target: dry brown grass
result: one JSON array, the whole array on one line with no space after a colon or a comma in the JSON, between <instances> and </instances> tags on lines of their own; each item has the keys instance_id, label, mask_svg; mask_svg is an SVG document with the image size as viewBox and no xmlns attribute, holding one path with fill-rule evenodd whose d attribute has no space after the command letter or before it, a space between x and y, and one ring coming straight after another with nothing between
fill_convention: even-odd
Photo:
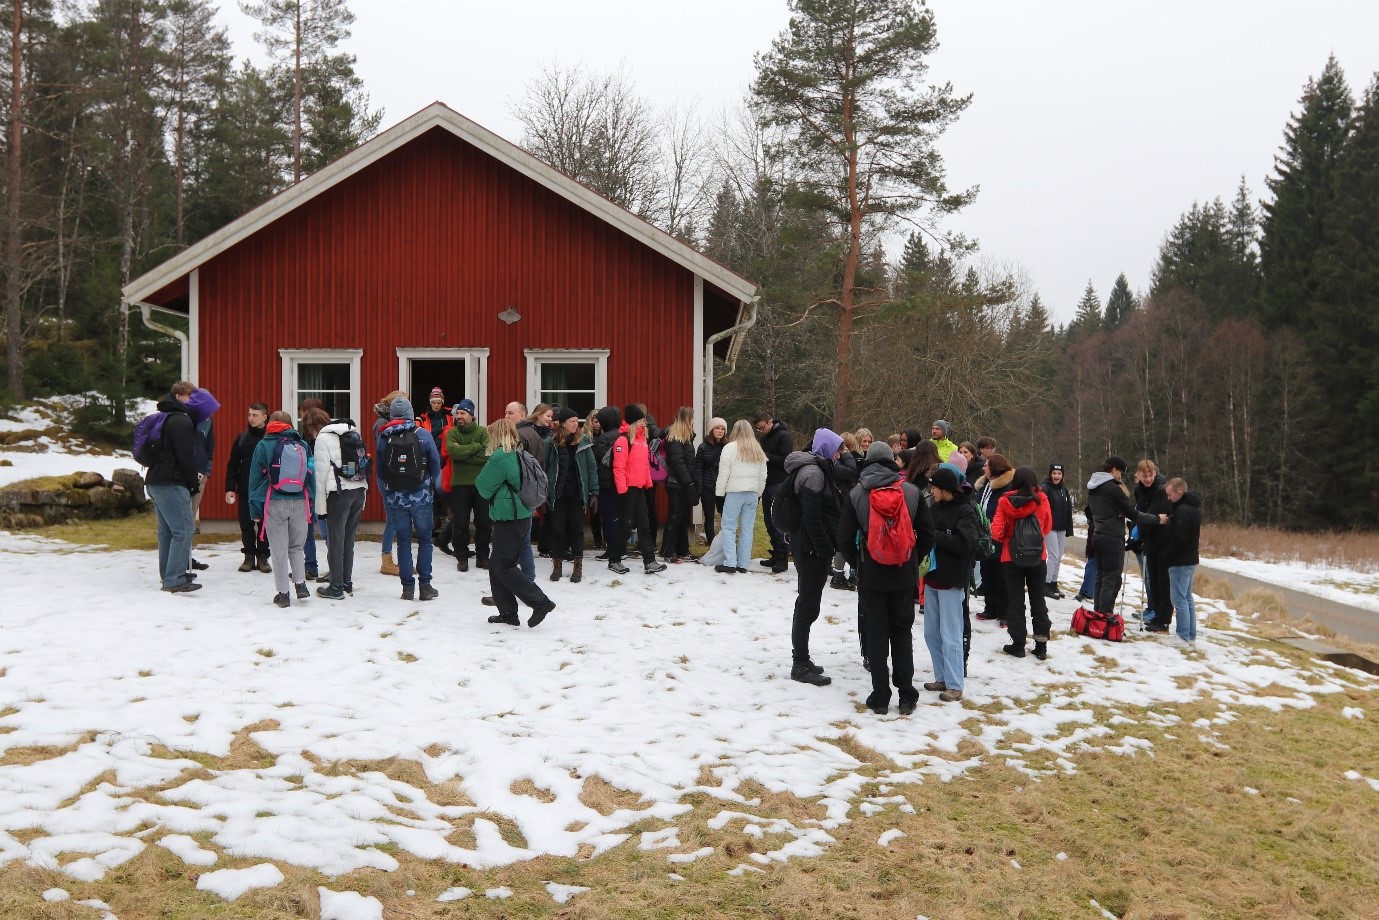
<instances>
[{"instance_id":1,"label":"dry brown grass","mask_svg":"<svg viewBox=\"0 0 1379 920\"><path fill-rule=\"evenodd\" d=\"M1225 556L1275 562L1301 562L1325 564L1368 572L1379 572L1379 533L1367 532L1303 533L1263 527L1248 527L1214 523L1202 525L1201 548L1206 555Z\"/></svg>"}]
</instances>

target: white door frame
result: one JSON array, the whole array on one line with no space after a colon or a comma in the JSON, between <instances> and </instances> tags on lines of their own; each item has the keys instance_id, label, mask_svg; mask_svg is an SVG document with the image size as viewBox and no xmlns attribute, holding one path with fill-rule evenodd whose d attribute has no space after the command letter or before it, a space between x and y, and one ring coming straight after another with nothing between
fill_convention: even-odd
<instances>
[{"instance_id":1,"label":"white door frame","mask_svg":"<svg viewBox=\"0 0 1379 920\"><path fill-rule=\"evenodd\" d=\"M430 347L406 348L398 347L395 352L398 358L398 389L408 390L411 376L410 369L412 360L455 360L462 359L466 361L466 392L460 398L472 398L477 409L475 419L478 424L486 425L489 420L487 413L487 379L489 348L464 348Z\"/></svg>"}]
</instances>

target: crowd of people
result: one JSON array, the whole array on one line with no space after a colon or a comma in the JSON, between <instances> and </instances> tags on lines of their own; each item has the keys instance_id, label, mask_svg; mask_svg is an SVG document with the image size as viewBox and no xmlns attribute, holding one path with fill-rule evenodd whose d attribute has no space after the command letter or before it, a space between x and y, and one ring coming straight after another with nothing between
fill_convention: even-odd
<instances>
[{"instance_id":1,"label":"crowd of people","mask_svg":"<svg viewBox=\"0 0 1379 920\"><path fill-rule=\"evenodd\" d=\"M645 576L694 559L690 548L693 510L702 510L708 564L725 577L748 573L759 504L771 547L759 564L777 575L796 567L790 678L821 687L832 680L810 656L810 637L826 587L856 592L860 654L873 679L867 707L885 714L895 691L902 715L917 706L912 630L919 612L934 679L921 685L947 703L963 699L973 618L998 621L1010 636L1004 654L1047 660L1051 629L1047 600L1061 598L1058 576L1076 505L1058 461L1041 481L1031 466L1014 466L990 436L954 443L947 420L878 439L866 428L840 433L820 427L801 450L786 423L763 411L750 420L710 419L698 445L693 409L682 406L663 430L642 404L603 407L584 416L564 406L507 404L503 417L483 427L469 398L449 405L436 387L419 415L407 393L394 390L378 402L368 438L351 419L332 419L318 400L307 399L293 416L254 402L230 452L225 475L226 501L238 508L243 555L239 571L274 574L274 602L283 608L312 595L340 601L353 595L355 534L370 486L378 490L386 513L380 572L398 577L404 601L436 599L435 550L453 556L461 573L473 564L489 573L491 624L521 625L520 608L528 607L528 627L540 625L557 606L539 586L536 559L550 559L549 580L583 581L587 531L610 573L626 576L628 555L638 553ZM1174 644L1189 645L1197 638L1192 592L1202 503L1182 478L1166 479L1149 459L1137 463L1133 494L1123 479L1129 464L1113 454L1086 483L1087 563L1078 599L1109 615L1118 607L1126 552L1134 552L1145 584L1145 606L1134 614L1150 632L1167 633L1176 616ZM186 594L200 588L192 546L198 495L212 472L216 400L205 390L181 380L158 406L161 422L146 481L158 521L159 567L163 591ZM326 572L318 571L316 532L326 543ZM666 516L658 521L657 494L664 488Z\"/></svg>"}]
</instances>

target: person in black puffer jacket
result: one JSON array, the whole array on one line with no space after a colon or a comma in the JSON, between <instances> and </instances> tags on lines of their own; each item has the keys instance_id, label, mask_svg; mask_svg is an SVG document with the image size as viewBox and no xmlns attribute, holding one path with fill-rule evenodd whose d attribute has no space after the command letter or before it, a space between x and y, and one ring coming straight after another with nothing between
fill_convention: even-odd
<instances>
[{"instance_id":1,"label":"person in black puffer jacket","mask_svg":"<svg viewBox=\"0 0 1379 920\"><path fill-rule=\"evenodd\" d=\"M794 557L797 571L797 594L792 625L792 661L791 679L820 686L829 684L832 680L810 659L809 638L811 626L818 618L822 595L836 550L836 541L841 515L841 503L834 477L835 461L842 447L842 438L828 429L817 429L809 452L793 452L785 460L787 475L798 472L792 480L800 511L800 524L789 536L789 548Z\"/></svg>"},{"instance_id":2,"label":"person in black puffer jacket","mask_svg":"<svg viewBox=\"0 0 1379 920\"><path fill-rule=\"evenodd\" d=\"M622 413L616 406L605 406L598 410L596 417L600 427L600 433L593 441L593 449L598 475L598 502L606 551L594 558L607 561L611 564L620 563L626 554L627 534L623 529L619 511L618 494L613 478L610 453L617 438L621 437L619 430L622 423Z\"/></svg>"},{"instance_id":3,"label":"person in black puffer jacket","mask_svg":"<svg viewBox=\"0 0 1379 920\"><path fill-rule=\"evenodd\" d=\"M704 538L706 544L712 544L715 534L715 512L721 515L725 498L715 496L720 457L727 438L727 425L724 419L716 417L710 420L705 439L696 450L694 465L694 479L701 498L701 506L704 518Z\"/></svg>"},{"instance_id":4,"label":"person in black puffer jacket","mask_svg":"<svg viewBox=\"0 0 1379 920\"><path fill-rule=\"evenodd\" d=\"M700 496L695 477L693 412L692 408L682 406L678 411L676 419L665 433L665 443L668 472L666 483L668 498L668 512L663 533L661 555L668 563L679 563L691 559L689 551L689 529L694 506L698 504Z\"/></svg>"},{"instance_id":5,"label":"person in black puffer jacket","mask_svg":"<svg viewBox=\"0 0 1379 920\"><path fill-rule=\"evenodd\" d=\"M1066 540L1073 535L1073 513L1071 496L1066 486L1064 465L1055 462L1050 465L1048 474L1039 487L1049 501L1052 519L1052 529L1046 537L1047 567L1045 595L1052 599L1062 599L1063 595L1057 586L1061 560L1066 547Z\"/></svg>"},{"instance_id":6,"label":"person in black puffer jacket","mask_svg":"<svg viewBox=\"0 0 1379 920\"><path fill-rule=\"evenodd\" d=\"M197 590L200 586L189 573L194 527L192 496L200 490L199 474L196 462L196 425L203 419L193 415L187 404L198 388L188 381L177 381L167 398L158 403L157 410L165 415L155 447L156 456L146 475L145 486L155 510L158 526L158 563L162 590L174 593L184 593Z\"/></svg>"},{"instance_id":7,"label":"person in black puffer jacket","mask_svg":"<svg viewBox=\"0 0 1379 920\"><path fill-rule=\"evenodd\" d=\"M1180 477L1166 483L1166 494L1172 506L1168 535L1165 541L1164 558L1168 571L1172 596L1177 614L1177 638L1181 643L1191 645L1196 639L1196 625L1195 604L1192 593L1194 577L1199 560L1199 544L1202 519L1200 496L1195 492L1187 491L1187 483Z\"/></svg>"},{"instance_id":8,"label":"person in black puffer jacket","mask_svg":"<svg viewBox=\"0 0 1379 920\"><path fill-rule=\"evenodd\" d=\"M1104 462L1102 471L1093 474L1087 484L1092 534L1091 541L1098 565L1095 610L1105 614L1113 613L1121 585L1124 566L1126 523L1149 524L1159 523L1159 518L1136 510L1121 482L1127 462L1119 455L1112 455Z\"/></svg>"},{"instance_id":9,"label":"person in black puffer jacket","mask_svg":"<svg viewBox=\"0 0 1379 920\"><path fill-rule=\"evenodd\" d=\"M1168 532L1167 526L1154 525L1140 525L1138 552L1143 554L1142 576L1146 587L1146 610L1143 615L1146 621L1146 630L1152 632L1167 632L1173 615L1167 566L1164 562L1164 547ZM1156 516L1169 514L1173 509L1165 490L1166 481L1153 461L1144 458L1137 466L1134 494L1136 510Z\"/></svg>"}]
</instances>

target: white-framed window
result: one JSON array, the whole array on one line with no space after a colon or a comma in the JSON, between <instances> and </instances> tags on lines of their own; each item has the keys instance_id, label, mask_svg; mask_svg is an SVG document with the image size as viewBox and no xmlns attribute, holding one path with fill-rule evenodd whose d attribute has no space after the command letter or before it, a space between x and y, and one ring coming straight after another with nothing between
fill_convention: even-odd
<instances>
[{"instance_id":1,"label":"white-framed window","mask_svg":"<svg viewBox=\"0 0 1379 920\"><path fill-rule=\"evenodd\" d=\"M282 365L282 408L296 418L298 408L303 400L314 397L321 400L331 418L352 418L358 423L360 419L360 365L363 349L320 350L310 349L279 349Z\"/></svg>"},{"instance_id":2,"label":"white-framed window","mask_svg":"<svg viewBox=\"0 0 1379 920\"><path fill-rule=\"evenodd\" d=\"M548 350L544 349L529 349L524 352L527 358L528 396L528 407L543 403L568 407L584 416L607 403L607 368L609 349Z\"/></svg>"}]
</instances>

